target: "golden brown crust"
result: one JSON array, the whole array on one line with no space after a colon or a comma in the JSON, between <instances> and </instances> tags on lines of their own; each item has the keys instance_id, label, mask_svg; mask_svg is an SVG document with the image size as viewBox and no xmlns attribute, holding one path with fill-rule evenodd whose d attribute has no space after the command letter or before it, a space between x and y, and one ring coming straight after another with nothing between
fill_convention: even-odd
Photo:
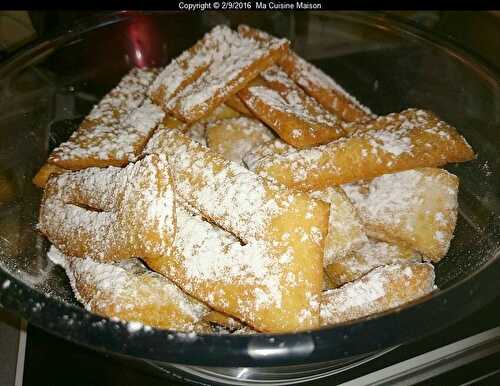
<instances>
[{"instance_id":1,"label":"golden brown crust","mask_svg":"<svg viewBox=\"0 0 500 386\"><path fill-rule=\"evenodd\" d=\"M325 271L332 284L332 288L336 288L344 284L358 279L366 274L373 269L380 266L397 263L420 262L422 259L420 255L413 250L394 244L390 244L372 239L369 239L369 241L360 247L350 253L340 257L334 260L325 267Z\"/></svg>"},{"instance_id":2,"label":"golden brown crust","mask_svg":"<svg viewBox=\"0 0 500 386\"><path fill-rule=\"evenodd\" d=\"M332 325L363 317L388 310L402 305L426 295L434 289L434 270L432 265L424 263L411 263L407 264L394 264L376 268L362 278L338 288L323 293L321 309L321 315L322 325Z\"/></svg>"},{"instance_id":3,"label":"golden brown crust","mask_svg":"<svg viewBox=\"0 0 500 386\"><path fill-rule=\"evenodd\" d=\"M88 258L69 257L64 255L53 246L48 253L49 259L63 267L66 272L77 299L89 310L100 315L118 318L124 321L134 322L133 328L144 327L136 323L152 327L170 329L182 331L208 331L208 326L202 319L210 312L209 308L184 293L166 278L149 270L138 259L131 259L116 263L103 263L94 261Z\"/></svg>"},{"instance_id":4,"label":"golden brown crust","mask_svg":"<svg viewBox=\"0 0 500 386\"><path fill-rule=\"evenodd\" d=\"M40 209L38 229L67 256L88 257L102 261L114 261L136 256L144 257L164 253L170 246L175 234L174 194L171 176L166 158L152 155L122 169L111 167L105 169L91 168L74 172L67 172L50 178L46 186Z\"/></svg>"},{"instance_id":5,"label":"golden brown crust","mask_svg":"<svg viewBox=\"0 0 500 386\"><path fill-rule=\"evenodd\" d=\"M288 51L289 42L284 39L273 39L269 41L259 41L250 37L246 37L224 26L217 26L208 33L190 50L173 61L165 69L152 86L150 94L154 101L181 120L190 123L195 122L212 111L229 97L245 86L262 71L273 64Z\"/></svg>"},{"instance_id":6,"label":"golden brown crust","mask_svg":"<svg viewBox=\"0 0 500 386\"><path fill-rule=\"evenodd\" d=\"M368 179L385 174L426 166L439 166L453 162L461 162L473 159L476 155L466 141L454 128L439 120L434 114L421 110L409 109L402 112L378 118L374 122L378 129L357 131L352 135L315 148L296 151L290 151L280 155L271 155L261 160L255 167L255 171L262 176L299 190L320 190L326 187Z\"/></svg>"},{"instance_id":7,"label":"golden brown crust","mask_svg":"<svg viewBox=\"0 0 500 386\"><path fill-rule=\"evenodd\" d=\"M215 324L221 326L230 330L234 330L242 328L246 326L239 321L225 314L213 310L206 314L203 319L207 322Z\"/></svg>"},{"instance_id":8,"label":"golden brown crust","mask_svg":"<svg viewBox=\"0 0 500 386\"><path fill-rule=\"evenodd\" d=\"M248 117L254 117L254 114L250 111L239 97L238 94L233 94L235 95L230 96L225 102L228 106L242 114Z\"/></svg>"},{"instance_id":9,"label":"golden brown crust","mask_svg":"<svg viewBox=\"0 0 500 386\"><path fill-rule=\"evenodd\" d=\"M329 224L328 231L324 246L324 265L326 269L331 263L347 256L363 247L368 241L367 234L356 210L343 190L338 187L330 187L322 191L318 191L310 192L311 196L324 201L330 204Z\"/></svg>"},{"instance_id":10,"label":"golden brown crust","mask_svg":"<svg viewBox=\"0 0 500 386\"><path fill-rule=\"evenodd\" d=\"M345 134L338 119L324 109L312 98L307 95L281 70L276 65L264 71L261 75L265 82L266 86L251 86L240 91L238 95L252 112L272 128L286 142L297 148L305 148L320 144L327 143Z\"/></svg>"},{"instance_id":11,"label":"golden brown crust","mask_svg":"<svg viewBox=\"0 0 500 386\"><path fill-rule=\"evenodd\" d=\"M276 137L267 127L257 120L245 117L225 119L214 121L207 124L206 135L207 146L224 157L224 158L241 164L243 157L253 148Z\"/></svg>"},{"instance_id":12,"label":"golden brown crust","mask_svg":"<svg viewBox=\"0 0 500 386\"><path fill-rule=\"evenodd\" d=\"M361 121L372 118L371 112L343 90L335 81L322 71L293 52L289 52L289 54L282 57L279 63L281 67L288 75L292 79L310 95L314 98L326 109L332 113L336 114L345 121Z\"/></svg>"}]
</instances>

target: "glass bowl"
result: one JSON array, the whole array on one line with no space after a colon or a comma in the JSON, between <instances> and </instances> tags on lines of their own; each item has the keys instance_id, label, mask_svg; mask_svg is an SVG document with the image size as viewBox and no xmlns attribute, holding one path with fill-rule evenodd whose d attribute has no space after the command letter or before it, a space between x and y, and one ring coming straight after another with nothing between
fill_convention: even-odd
<instances>
[{"instance_id":1,"label":"glass bowl","mask_svg":"<svg viewBox=\"0 0 500 386\"><path fill-rule=\"evenodd\" d=\"M40 327L63 338L100 350L161 363L176 363L180 366L201 366L236 367L297 366L299 373L332 367L337 363L349 363L441 329L473 312L499 294L500 196L499 192L500 116L500 93L498 76L476 57L428 33L378 14L331 12L280 13L276 12L206 13L135 13L121 12L87 19L61 34L27 47L0 65L0 178L4 187L0 202L0 303ZM376 113L384 114L412 107L429 109L460 130L479 155L475 161L445 167L460 177L459 220L448 256L435 266L439 290L418 301L374 316L322 329L292 334L232 335L195 335L157 329L128 330L128 324L89 313L75 301L63 271L46 259L48 243L35 229L41 193L30 181L53 147L68 137L91 108L132 66L163 66L194 42L213 26L221 23L233 25L244 23L290 39L299 53L319 66Z\"/></svg>"}]
</instances>

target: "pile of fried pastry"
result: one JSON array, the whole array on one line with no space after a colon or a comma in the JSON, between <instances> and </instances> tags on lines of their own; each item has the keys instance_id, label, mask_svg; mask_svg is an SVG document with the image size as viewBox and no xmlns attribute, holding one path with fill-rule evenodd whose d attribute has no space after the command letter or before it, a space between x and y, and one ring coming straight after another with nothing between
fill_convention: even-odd
<instances>
[{"instance_id":1,"label":"pile of fried pastry","mask_svg":"<svg viewBox=\"0 0 500 386\"><path fill-rule=\"evenodd\" d=\"M413 108L379 117L357 101L325 73L293 52L289 41L243 25L234 30L220 24L162 69L133 69L93 109L67 141L55 148L33 180L43 191L38 228L52 244L47 257L65 269L77 299L91 312L159 328L206 333L294 332L336 324L395 308L424 296L435 290L433 265L447 254L457 220L458 177L438 167L475 158L474 151L457 131L431 112Z\"/></svg>"}]
</instances>

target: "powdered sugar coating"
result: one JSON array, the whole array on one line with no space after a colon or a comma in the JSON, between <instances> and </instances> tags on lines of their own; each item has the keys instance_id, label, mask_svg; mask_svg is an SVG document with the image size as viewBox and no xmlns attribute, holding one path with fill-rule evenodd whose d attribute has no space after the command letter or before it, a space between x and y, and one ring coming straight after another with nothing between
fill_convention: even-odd
<instances>
[{"instance_id":1,"label":"powdered sugar coating","mask_svg":"<svg viewBox=\"0 0 500 386\"><path fill-rule=\"evenodd\" d=\"M131 322L130 328L138 327L143 328L143 323L153 323L152 327L170 328L182 331L188 331L199 328L197 325L209 311L208 307L188 296L166 278L149 270L138 259L132 259L117 263L101 263L88 258L79 258L66 256L52 245L47 254L48 258L64 268L76 297L84 305L87 310L109 317L117 317Z\"/></svg>"},{"instance_id":2,"label":"powdered sugar coating","mask_svg":"<svg viewBox=\"0 0 500 386\"><path fill-rule=\"evenodd\" d=\"M163 107L185 121L192 122L202 117L226 98L234 93L259 73L262 66L266 67L275 60L274 56L287 49L289 43L284 39L274 39L269 42L264 42L240 35L226 26L220 25L215 27L208 33L190 50L174 61L168 66L153 85L152 90L153 98L155 93L161 95L161 102ZM196 76L199 68L200 75Z\"/></svg>"},{"instance_id":3,"label":"powdered sugar coating","mask_svg":"<svg viewBox=\"0 0 500 386\"><path fill-rule=\"evenodd\" d=\"M224 285L222 279L210 285L201 286L193 295L200 296L219 311L238 317L258 330L271 331L287 331L305 329L318 324L318 300L322 279L322 239L326 233L328 206L303 194L287 190L266 181L236 163L225 160L216 153L205 147L196 143L176 130L165 130L154 134L144 151L166 154L173 171L177 197L201 215L237 236L242 242L248 245L249 256L258 251L267 251L269 264L262 260L256 265L252 264L246 268L260 273L249 277L259 278L253 287L239 285L240 279ZM277 269L277 274L268 273L270 280L267 285L263 270ZM253 301L253 310L247 306L249 301ZM281 294L281 301L276 297L272 293ZM161 269L169 270L164 264Z\"/></svg>"},{"instance_id":4,"label":"powdered sugar coating","mask_svg":"<svg viewBox=\"0 0 500 386\"><path fill-rule=\"evenodd\" d=\"M176 192L191 205L197 208L205 216L216 221L246 242L259 239L266 229L271 218L279 213L284 203L278 203L268 194L265 182L253 173L235 163L218 158L210 157L203 146L192 141L188 141L178 130L163 130L156 133L146 145L145 153L166 153L173 169L177 171L175 175ZM268 189L276 189L270 184ZM197 181L193 185L193 177Z\"/></svg>"},{"instance_id":5,"label":"powdered sugar coating","mask_svg":"<svg viewBox=\"0 0 500 386\"><path fill-rule=\"evenodd\" d=\"M297 151L292 149L286 153L264 157L254 168L261 176L275 180L288 186L303 190L320 189L330 185L336 185L374 177L384 174L425 166L437 166L452 162L459 162L474 159L474 153L463 137L452 127L441 121L434 114L421 110L409 109L399 113L377 118L370 124L374 127L368 131L365 124L356 124L360 127L351 135L314 148Z\"/></svg>"},{"instance_id":6,"label":"powdered sugar coating","mask_svg":"<svg viewBox=\"0 0 500 386\"><path fill-rule=\"evenodd\" d=\"M410 264L393 264L376 268L355 282L348 283L337 289L330 290L323 293L321 308L322 325L330 325L366 316L393 308L426 295L434 289L434 270L432 264L412 263Z\"/></svg>"},{"instance_id":7,"label":"powdered sugar coating","mask_svg":"<svg viewBox=\"0 0 500 386\"><path fill-rule=\"evenodd\" d=\"M260 74L265 81L265 85L254 85L240 91L239 96L251 111L273 129L285 141L299 148L303 148L328 142L343 135L344 132L336 116L328 112L315 100L309 96L299 87L277 66L272 66Z\"/></svg>"},{"instance_id":8,"label":"powdered sugar coating","mask_svg":"<svg viewBox=\"0 0 500 386\"><path fill-rule=\"evenodd\" d=\"M174 193L168 165L164 156L152 155L124 168L109 167L104 169L90 168L75 172L68 172L49 179L40 210L39 229L60 249L66 254L81 257L91 257L102 261L118 260L135 256L148 256L162 253L169 247L175 234Z\"/></svg>"},{"instance_id":9,"label":"powdered sugar coating","mask_svg":"<svg viewBox=\"0 0 500 386\"><path fill-rule=\"evenodd\" d=\"M305 60L293 52L291 52L281 60L280 64L286 73L301 87L309 94L318 100L327 110L337 114L343 119L350 121L355 121L375 117L369 108L361 104L355 97L350 94L328 75L318 68Z\"/></svg>"},{"instance_id":10,"label":"powdered sugar coating","mask_svg":"<svg viewBox=\"0 0 500 386\"><path fill-rule=\"evenodd\" d=\"M255 167L258 165L261 160L269 156L285 153L289 151L293 151L295 148L278 138L275 139L262 144L251 149L243 158L243 162L246 167L251 171L255 171Z\"/></svg>"},{"instance_id":11,"label":"powdered sugar coating","mask_svg":"<svg viewBox=\"0 0 500 386\"><path fill-rule=\"evenodd\" d=\"M382 175L368 182L356 184L346 184L341 186L357 209L367 229L372 235L387 241L399 241L419 251L434 261L439 260L448 250L456 223L458 206L458 178L444 170L431 168L422 168L391 174Z\"/></svg>"},{"instance_id":12,"label":"powdered sugar coating","mask_svg":"<svg viewBox=\"0 0 500 386\"><path fill-rule=\"evenodd\" d=\"M256 241L243 246L234 236L205 221L198 215L192 215L180 207L177 212L178 230L174 245L180 253L188 280L185 287L189 291L194 291L196 283L210 281L228 284L238 283L238 286L249 287L248 292L237 301L245 316L253 312L258 312L263 307L280 307L282 303L281 267L276 264L276 260L264 241Z\"/></svg>"},{"instance_id":13,"label":"powdered sugar coating","mask_svg":"<svg viewBox=\"0 0 500 386\"><path fill-rule=\"evenodd\" d=\"M157 70L144 70L135 68L124 77L117 87L104 97L100 103L96 105L81 125L78 130L73 133L69 140L59 145L52 153L49 158L49 162L68 169L80 169L84 167L95 166L120 165L135 160L151 133L164 117L163 111L147 99L145 95L147 89L157 73Z\"/></svg>"}]
</instances>

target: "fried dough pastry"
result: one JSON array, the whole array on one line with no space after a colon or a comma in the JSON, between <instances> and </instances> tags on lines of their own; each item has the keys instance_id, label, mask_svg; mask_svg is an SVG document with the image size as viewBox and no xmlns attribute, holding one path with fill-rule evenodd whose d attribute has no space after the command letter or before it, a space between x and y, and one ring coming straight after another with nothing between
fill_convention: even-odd
<instances>
[{"instance_id":1,"label":"fried dough pastry","mask_svg":"<svg viewBox=\"0 0 500 386\"><path fill-rule=\"evenodd\" d=\"M253 86L242 89L238 95L252 112L269 126L286 142L297 148L305 148L320 144L327 143L344 135L345 133L336 116L331 114L323 108L317 101L310 97L299 87L276 65L261 73L261 77L266 81L267 86Z\"/></svg>"},{"instance_id":2,"label":"fried dough pastry","mask_svg":"<svg viewBox=\"0 0 500 386\"><path fill-rule=\"evenodd\" d=\"M207 264L219 280L223 290L217 291L214 282L191 289L180 284L186 291L206 302L216 310L232 315L261 331L293 331L312 328L318 324L318 298L322 283L322 240L327 231L328 204L311 199L308 195L287 190L262 179L235 163L225 160L216 153L194 142L176 130L163 130L155 134L146 147L146 152L166 154L173 171L177 195L206 218L232 233L245 243L244 264L231 275L234 262L224 265L225 269L217 268L217 264ZM196 235L206 235L205 231L198 230L185 237L185 244L192 242ZM159 264L151 267L160 272L171 269L167 264ZM181 229L178 216L177 240L182 240ZM185 282L189 285L196 285L197 281L191 278ZM210 256L220 256L220 253L211 252ZM249 272L239 277L241 270ZM232 242L235 248L240 244Z\"/></svg>"},{"instance_id":3,"label":"fried dough pastry","mask_svg":"<svg viewBox=\"0 0 500 386\"><path fill-rule=\"evenodd\" d=\"M433 266L426 263L412 263L408 264L393 264L376 268L366 275L352 283L348 283L337 289L330 290L323 293L321 308L321 325L332 325L363 317L388 310L397 307L426 295L435 288L434 283L435 276Z\"/></svg>"},{"instance_id":4,"label":"fried dough pastry","mask_svg":"<svg viewBox=\"0 0 500 386\"><path fill-rule=\"evenodd\" d=\"M369 235L378 239L405 245L423 254L425 258L435 262L439 261L448 251L457 220L458 202L458 188L459 182L456 176L444 170L435 168L420 168L397 173L384 175L367 182L343 185L342 187L358 211Z\"/></svg>"},{"instance_id":5,"label":"fried dough pastry","mask_svg":"<svg viewBox=\"0 0 500 386\"><path fill-rule=\"evenodd\" d=\"M328 234L325 240L324 259L325 270L333 289L343 284L357 279L376 267L389 264L421 261L421 256L413 250L394 244L387 243L368 238L364 225L354 206L343 190L339 187L330 187L322 191L315 191L310 193L312 197L322 200L331 204L330 210Z\"/></svg>"},{"instance_id":6,"label":"fried dough pastry","mask_svg":"<svg viewBox=\"0 0 500 386\"><path fill-rule=\"evenodd\" d=\"M152 132L164 118L164 113L146 98L146 91L158 72L156 69L144 70L135 68L123 78L119 85L103 98L99 104L95 107L69 139L56 148L49 157L48 162L65 169L78 170L93 166L104 167L111 165L122 166L135 159L142 149Z\"/></svg>"},{"instance_id":7,"label":"fried dough pastry","mask_svg":"<svg viewBox=\"0 0 500 386\"><path fill-rule=\"evenodd\" d=\"M243 321L259 331L277 332L303 330L318 325L318 301L321 282L321 266L309 267L304 269L305 259L299 259L294 256L291 248L279 250L276 245L271 246L264 240L251 242L245 245L229 233L178 206L177 211L177 232L171 256L158 256L146 259L148 266L169 278L192 296L206 303L216 310ZM280 246L285 243L275 242Z\"/></svg>"},{"instance_id":8,"label":"fried dough pastry","mask_svg":"<svg viewBox=\"0 0 500 386\"><path fill-rule=\"evenodd\" d=\"M104 263L95 261L89 258L82 258L65 256L52 245L47 255L54 263L62 266L65 270L77 300L83 304L87 310L103 316L114 317L127 321L138 322L152 327L185 331L198 331L203 332L209 329L202 320L211 312L208 307L187 295L176 286L163 276L149 270L137 259L124 260L118 263Z\"/></svg>"},{"instance_id":9,"label":"fried dough pastry","mask_svg":"<svg viewBox=\"0 0 500 386\"><path fill-rule=\"evenodd\" d=\"M346 121L362 121L374 117L369 108L360 104L354 97L347 92L329 76L321 70L302 58L290 49L287 54L281 57L278 64L287 75L307 93L321 104L325 109ZM275 38L263 31L251 28L245 25L240 25L237 30L243 35L262 41L266 41Z\"/></svg>"},{"instance_id":10,"label":"fried dough pastry","mask_svg":"<svg viewBox=\"0 0 500 386\"><path fill-rule=\"evenodd\" d=\"M363 121L374 117L369 108L360 104L353 96L348 93L336 82L331 77L315 66L302 58L291 50L288 55L284 55L279 62L281 67L293 81L294 81L307 93L314 98L327 110L337 115L342 119L349 122L354 121Z\"/></svg>"},{"instance_id":11,"label":"fried dough pastry","mask_svg":"<svg viewBox=\"0 0 500 386\"><path fill-rule=\"evenodd\" d=\"M224 158L238 163L243 165L243 156L250 151L253 147L257 146L274 138L273 133L264 125L259 121L251 118L243 117L213 121L207 124L206 137L208 147L220 154Z\"/></svg>"},{"instance_id":12,"label":"fried dough pastry","mask_svg":"<svg viewBox=\"0 0 500 386\"><path fill-rule=\"evenodd\" d=\"M464 138L454 128L439 120L433 113L414 109L410 109L378 118L374 121L379 128L365 131L357 131L350 136L314 148L287 152L283 154L269 156L261 159L254 169L261 176L299 190L320 190L326 187L368 179L385 174L426 166L439 166L453 162L461 162L473 159L475 154Z\"/></svg>"},{"instance_id":13,"label":"fried dough pastry","mask_svg":"<svg viewBox=\"0 0 500 386\"><path fill-rule=\"evenodd\" d=\"M156 79L149 92L152 99L165 110L186 122L195 122L207 114L229 97L237 92L262 71L277 61L288 49L289 42L285 39L273 39L269 41L259 41L250 37L246 37L232 30L226 26L220 25L215 27L191 48L172 61Z\"/></svg>"},{"instance_id":14,"label":"fried dough pastry","mask_svg":"<svg viewBox=\"0 0 500 386\"><path fill-rule=\"evenodd\" d=\"M325 271L332 284L333 288L338 287L348 282L351 282L361 277L373 269L380 266L397 263L421 262L422 258L416 251L394 244L390 244L385 242L372 239L368 239L368 241L348 254L339 257L332 261L325 267Z\"/></svg>"},{"instance_id":15,"label":"fried dough pastry","mask_svg":"<svg viewBox=\"0 0 500 386\"><path fill-rule=\"evenodd\" d=\"M195 141L203 145L207 146L206 133L208 125L209 124L216 121L221 120L236 118L240 116L240 114L234 110L228 107L224 104L219 106L207 116L194 123L190 125L186 124L187 130L180 130L183 132L189 137ZM164 126L167 128L173 128L175 127Z\"/></svg>"},{"instance_id":16,"label":"fried dough pastry","mask_svg":"<svg viewBox=\"0 0 500 386\"><path fill-rule=\"evenodd\" d=\"M310 234L310 226L317 227L320 234L326 234L328 213L329 206L322 202L312 199L306 194L289 190L259 177L237 164L226 160L216 153L192 140L176 130L164 130L156 132L145 148L145 154L166 154L170 164L175 173L176 193L202 214L206 218L232 233L245 242L262 239L267 232L269 226L281 226L288 228L284 219L297 210L297 218L292 221L298 227L293 231ZM311 211L319 216L311 222ZM300 223L300 217L305 217L304 221ZM268 235L272 240L274 235Z\"/></svg>"},{"instance_id":17,"label":"fried dough pastry","mask_svg":"<svg viewBox=\"0 0 500 386\"><path fill-rule=\"evenodd\" d=\"M326 269L332 263L360 249L368 240L364 227L355 209L349 199L341 188L337 187L330 187L322 191L316 191L310 193L312 197L322 200L330 204L330 208L328 232L324 246L324 265ZM335 278L329 277L333 280Z\"/></svg>"},{"instance_id":18,"label":"fried dough pastry","mask_svg":"<svg viewBox=\"0 0 500 386\"><path fill-rule=\"evenodd\" d=\"M152 255L161 254L170 247L175 234L174 191L168 165L164 156L151 155L124 168L110 167L104 169L92 168L51 177L46 186L41 204L38 227L41 232L67 256L86 257L101 261L113 261L138 256L146 258Z\"/></svg>"}]
</instances>

